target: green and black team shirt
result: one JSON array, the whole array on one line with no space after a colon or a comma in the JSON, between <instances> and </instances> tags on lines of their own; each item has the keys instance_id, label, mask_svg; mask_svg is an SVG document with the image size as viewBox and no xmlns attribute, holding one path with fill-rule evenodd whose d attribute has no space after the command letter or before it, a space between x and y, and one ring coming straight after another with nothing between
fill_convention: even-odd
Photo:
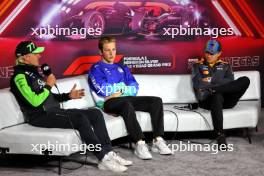
<instances>
[{"instance_id":1,"label":"green and black team shirt","mask_svg":"<svg viewBox=\"0 0 264 176\"><path fill-rule=\"evenodd\" d=\"M26 120L32 120L32 118L35 118L40 115L49 111L55 111L60 108L59 102L65 101L69 100L69 94L55 94L51 93L51 87L45 83L42 76L38 73L38 67L30 65L25 65L19 64L14 67L14 73L10 81L10 85L11 91L14 95L20 106L20 107L26 118Z\"/></svg>"}]
</instances>

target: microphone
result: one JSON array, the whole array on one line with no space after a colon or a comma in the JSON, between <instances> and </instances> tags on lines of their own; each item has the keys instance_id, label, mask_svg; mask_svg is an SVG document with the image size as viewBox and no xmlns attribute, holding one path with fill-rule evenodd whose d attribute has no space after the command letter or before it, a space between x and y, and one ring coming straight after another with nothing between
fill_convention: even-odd
<instances>
[{"instance_id":1,"label":"microphone","mask_svg":"<svg viewBox=\"0 0 264 176\"><path fill-rule=\"evenodd\" d=\"M41 69L44 75L47 76L51 75L52 73L51 67L47 64L46 63L42 65L41 64ZM58 88L56 84L53 85L57 88L58 91Z\"/></svg>"},{"instance_id":2,"label":"microphone","mask_svg":"<svg viewBox=\"0 0 264 176\"><path fill-rule=\"evenodd\" d=\"M48 75L52 74L52 72L51 67L47 64L43 64L42 66L41 64L41 69L43 73L45 76L50 76Z\"/></svg>"}]
</instances>

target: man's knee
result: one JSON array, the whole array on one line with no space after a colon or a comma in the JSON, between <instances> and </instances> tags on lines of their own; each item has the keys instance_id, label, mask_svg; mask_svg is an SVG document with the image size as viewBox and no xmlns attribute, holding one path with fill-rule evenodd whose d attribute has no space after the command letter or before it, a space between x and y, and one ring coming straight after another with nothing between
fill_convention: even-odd
<instances>
[{"instance_id":1,"label":"man's knee","mask_svg":"<svg viewBox=\"0 0 264 176\"><path fill-rule=\"evenodd\" d=\"M98 109L96 108L91 108L93 109L89 109L86 111L86 115L94 117L102 118L103 116L102 112Z\"/></svg>"},{"instance_id":2,"label":"man's knee","mask_svg":"<svg viewBox=\"0 0 264 176\"><path fill-rule=\"evenodd\" d=\"M124 101L122 104L123 109L126 109L133 110L134 108L133 104L129 101Z\"/></svg>"},{"instance_id":3,"label":"man's knee","mask_svg":"<svg viewBox=\"0 0 264 176\"><path fill-rule=\"evenodd\" d=\"M161 98L159 97L151 97L154 104L157 104L162 105L163 103Z\"/></svg>"},{"instance_id":4,"label":"man's knee","mask_svg":"<svg viewBox=\"0 0 264 176\"><path fill-rule=\"evenodd\" d=\"M85 126L90 125L90 124L87 118L81 113L75 112L77 113L72 113L70 116L69 120L70 124L74 126L74 128L78 129L79 128L83 126Z\"/></svg>"},{"instance_id":5,"label":"man's knee","mask_svg":"<svg viewBox=\"0 0 264 176\"><path fill-rule=\"evenodd\" d=\"M123 116L124 119L126 116L126 114L130 113L128 114L135 113L135 110L133 104L129 101L124 101L121 106L120 108L121 110L120 114Z\"/></svg>"},{"instance_id":6,"label":"man's knee","mask_svg":"<svg viewBox=\"0 0 264 176\"><path fill-rule=\"evenodd\" d=\"M246 87L248 87L250 83L250 79L246 76L245 76L238 78L239 82L240 80L242 84Z\"/></svg>"}]
</instances>

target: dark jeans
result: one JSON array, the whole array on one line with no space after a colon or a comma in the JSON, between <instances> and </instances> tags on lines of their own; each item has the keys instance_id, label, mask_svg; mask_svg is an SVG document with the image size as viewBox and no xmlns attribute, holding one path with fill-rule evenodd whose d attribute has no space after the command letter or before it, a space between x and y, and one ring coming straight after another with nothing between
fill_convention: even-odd
<instances>
[{"instance_id":1,"label":"dark jeans","mask_svg":"<svg viewBox=\"0 0 264 176\"><path fill-rule=\"evenodd\" d=\"M250 83L250 81L247 76L238 78L238 79L223 85L218 86L213 88L215 92L202 102L199 102L199 106L204 109L211 110L211 114L213 122L214 129L217 134L223 133L223 109L233 108L237 103L239 100L243 95L247 89Z\"/></svg>"},{"instance_id":2,"label":"dark jeans","mask_svg":"<svg viewBox=\"0 0 264 176\"><path fill-rule=\"evenodd\" d=\"M142 130L137 120L135 111L141 111L150 113L152 126L153 130L153 137L162 136L164 133L163 110L163 104L161 98L157 97L147 96L125 96L127 97L122 97L112 98L106 101L104 105L104 108L105 112L109 113L113 113L122 116L124 120L127 130L131 137L133 141L137 142L138 141L144 138L144 136L142 132Z\"/></svg>"},{"instance_id":3,"label":"dark jeans","mask_svg":"<svg viewBox=\"0 0 264 176\"><path fill-rule=\"evenodd\" d=\"M92 108L85 110L73 109L65 110L61 109L57 109L35 117L33 121L29 121L29 124L39 127L52 128L59 128L70 129L74 128L74 129L78 130L81 138L87 145L92 144L95 146L101 144L102 149L100 152L94 151L95 156L100 160L110 151L112 151L110 138L109 138L105 123L102 113L98 109Z\"/></svg>"}]
</instances>

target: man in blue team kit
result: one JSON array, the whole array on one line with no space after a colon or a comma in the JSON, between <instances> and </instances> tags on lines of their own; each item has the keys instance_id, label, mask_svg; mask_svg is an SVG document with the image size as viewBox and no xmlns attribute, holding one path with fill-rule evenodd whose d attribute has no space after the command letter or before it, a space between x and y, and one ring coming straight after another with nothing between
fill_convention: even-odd
<instances>
[{"instance_id":1,"label":"man in blue team kit","mask_svg":"<svg viewBox=\"0 0 264 176\"><path fill-rule=\"evenodd\" d=\"M116 40L112 37L102 37L99 41L99 47L102 58L103 59L92 66L89 75L89 84L92 90L92 93L98 107L102 108L105 112L120 115L123 117L127 130L134 142L136 142L135 154L142 159L151 159L152 157L144 140L144 136L136 117L135 111L142 111L150 113L153 130L153 136L154 138L152 146L152 151L167 155L172 154L172 151L167 146L165 142L161 136L164 134L163 115L163 106L161 98L150 96L136 96L139 88L137 83L134 77L126 66L114 62L116 54Z\"/></svg>"}]
</instances>

